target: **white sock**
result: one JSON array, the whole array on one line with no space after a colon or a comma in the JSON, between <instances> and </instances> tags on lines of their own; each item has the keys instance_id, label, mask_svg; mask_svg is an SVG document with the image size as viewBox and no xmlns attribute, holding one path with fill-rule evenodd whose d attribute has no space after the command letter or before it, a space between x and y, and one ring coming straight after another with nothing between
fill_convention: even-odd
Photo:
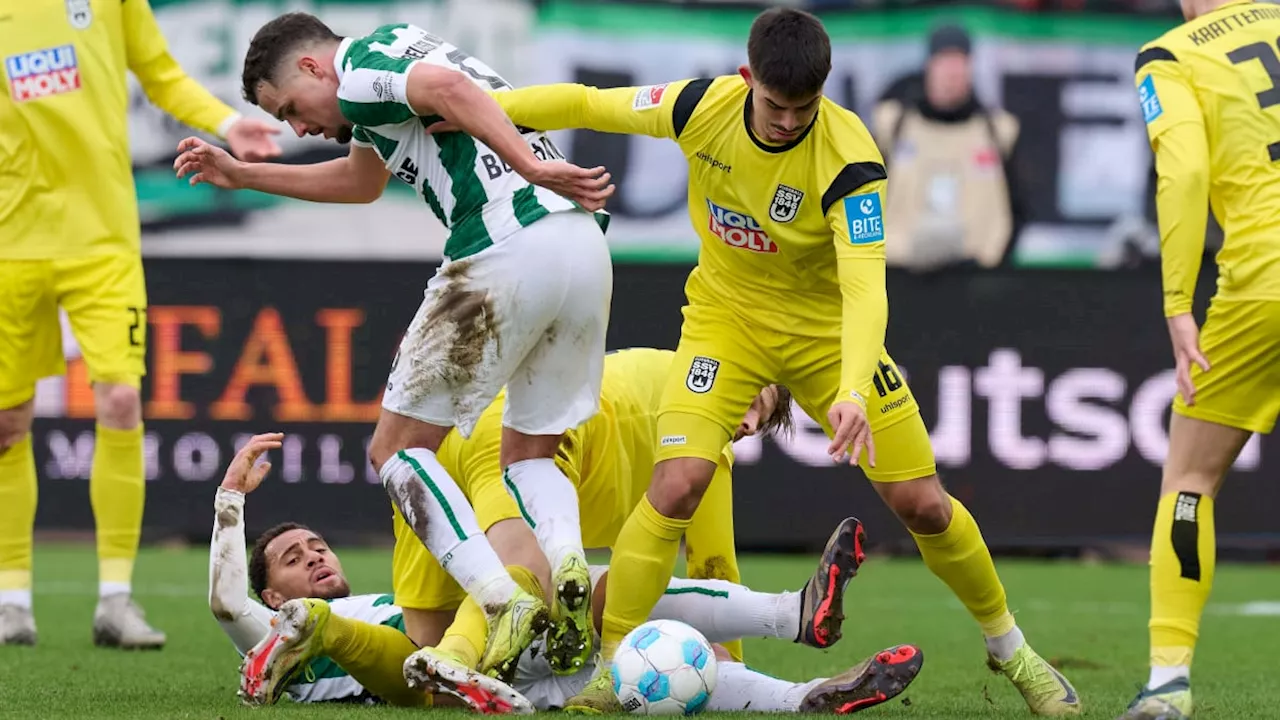
<instances>
[{"instance_id":1,"label":"white sock","mask_svg":"<svg viewBox=\"0 0 1280 720\"><path fill-rule=\"evenodd\" d=\"M800 593L786 592L775 594L757 592L743 586L721 580L693 580L673 578L652 612L650 619L668 619L683 622L697 629L706 636L710 643L725 642L747 637L776 638L793 642L799 633L800 611Z\"/></svg>"},{"instance_id":2,"label":"white sock","mask_svg":"<svg viewBox=\"0 0 1280 720\"><path fill-rule=\"evenodd\" d=\"M99 582L99 598L105 598L112 595L121 594L131 594L131 583L125 582Z\"/></svg>"},{"instance_id":3,"label":"white sock","mask_svg":"<svg viewBox=\"0 0 1280 720\"><path fill-rule=\"evenodd\" d=\"M530 524L541 548L549 561L554 573L566 557L573 555L585 558L582 539L577 493L573 485L550 458L537 458L513 463L504 471L504 483Z\"/></svg>"},{"instance_id":4,"label":"white sock","mask_svg":"<svg viewBox=\"0 0 1280 720\"><path fill-rule=\"evenodd\" d=\"M1181 678L1189 680L1190 667L1185 665L1177 666L1152 666L1149 682L1147 686L1148 689L1154 689L1174 680Z\"/></svg>"},{"instance_id":5,"label":"white sock","mask_svg":"<svg viewBox=\"0 0 1280 720\"><path fill-rule=\"evenodd\" d=\"M804 683L795 683L778 679L755 671L740 663L721 660L717 664L717 676L716 685L706 709L710 711L793 712L798 711L801 701L812 688L824 680L820 679Z\"/></svg>"},{"instance_id":6,"label":"white sock","mask_svg":"<svg viewBox=\"0 0 1280 720\"><path fill-rule=\"evenodd\" d=\"M32 595L30 589L20 589L18 590L8 590L0 591L0 605L12 605L28 609L32 609Z\"/></svg>"},{"instance_id":7,"label":"white sock","mask_svg":"<svg viewBox=\"0 0 1280 720\"><path fill-rule=\"evenodd\" d=\"M456 484L431 451L419 447L400 452L382 466L380 473L384 486L410 527L442 566L488 613L493 605L503 606L518 588L479 527L472 507Z\"/></svg>"},{"instance_id":8,"label":"white sock","mask_svg":"<svg viewBox=\"0 0 1280 720\"><path fill-rule=\"evenodd\" d=\"M988 637L984 640L989 651L999 662L1007 662L1013 658L1016 652L1025 642L1025 638L1020 629L1016 625L1008 633L995 637Z\"/></svg>"}]
</instances>

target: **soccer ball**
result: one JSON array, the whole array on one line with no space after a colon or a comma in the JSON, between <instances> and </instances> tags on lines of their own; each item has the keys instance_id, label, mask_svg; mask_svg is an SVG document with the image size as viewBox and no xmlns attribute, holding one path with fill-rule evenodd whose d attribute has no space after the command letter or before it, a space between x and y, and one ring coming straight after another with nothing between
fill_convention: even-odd
<instances>
[{"instance_id":1,"label":"soccer ball","mask_svg":"<svg viewBox=\"0 0 1280 720\"><path fill-rule=\"evenodd\" d=\"M656 620L639 625L624 638L612 661L614 691L625 709L635 714L654 715L691 715L703 710L716 686L717 674L717 661L711 646L703 635L687 624L669 620Z\"/></svg>"}]
</instances>

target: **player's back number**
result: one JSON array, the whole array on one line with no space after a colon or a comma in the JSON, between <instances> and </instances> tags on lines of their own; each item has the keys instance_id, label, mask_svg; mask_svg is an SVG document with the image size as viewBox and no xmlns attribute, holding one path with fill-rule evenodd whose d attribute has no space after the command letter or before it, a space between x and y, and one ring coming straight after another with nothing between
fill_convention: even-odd
<instances>
[{"instance_id":1,"label":"player's back number","mask_svg":"<svg viewBox=\"0 0 1280 720\"><path fill-rule=\"evenodd\" d=\"M1270 87L1255 95L1261 110L1280 104L1280 57L1275 46L1280 45L1280 37L1275 45L1264 42L1257 42L1242 46L1227 53L1227 57L1233 64L1240 65L1254 60L1258 61L1267 73L1270 80ZM1270 159L1274 162L1280 159L1280 141L1267 146Z\"/></svg>"}]
</instances>

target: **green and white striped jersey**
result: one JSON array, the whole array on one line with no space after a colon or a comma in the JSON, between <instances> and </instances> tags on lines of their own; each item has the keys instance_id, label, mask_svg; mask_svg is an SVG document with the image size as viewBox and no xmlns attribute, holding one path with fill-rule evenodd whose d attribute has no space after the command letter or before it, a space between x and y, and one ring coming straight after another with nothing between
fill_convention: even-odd
<instances>
[{"instance_id":1,"label":"green and white striped jersey","mask_svg":"<svg viewBox=\"0 0 1280 720\"><path fill-rule=\"evenodd\" d=\"M295 702L361 701L372 702L376 699L331 659L322 655L310 661L299 676L285 690ZM331 611L344 617L371 623L391 626L403 632L404 624L401 608L394 604L394 597L389 594L366 594L330 600Z\"/></svg>"},{"instance_id":2,"label":"green and white striped jersey","mask_svg":"<svg viewBox=\"0 0 1280 720\"><path fill-rule=\"evenodd\" d=\"M552 212L575 210L577 205L549 190L530 184L481 142L462 132L427 134L423 128L442 119L438 116L417 116L407 102L407 84L411 68L419 61L460 71L487 92L512 88L488 66L421 28L406 24L381 26L367 37L343 39L334 62L340 83L338 94L342 114L354 125L352 142L373 148L396 177L413 187L450 232L443 252L447 259L457 260L477 253ZM564 158L545 133L521 130L525 139L540 160Z\"/></svg>"}]
</instances>

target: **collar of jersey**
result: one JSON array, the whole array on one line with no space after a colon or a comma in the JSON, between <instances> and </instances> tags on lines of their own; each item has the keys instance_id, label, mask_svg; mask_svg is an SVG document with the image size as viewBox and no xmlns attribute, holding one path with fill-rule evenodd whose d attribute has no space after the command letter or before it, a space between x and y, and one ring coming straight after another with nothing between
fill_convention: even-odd
<instances>
[{"instance_id":1,"label":"collar of jersey","mask_svg":"<svg viewBox=\"0 0 1280 720\"><path fill-rule=\"evenodd\" d=\"M353 38L343 38L334 56L334 67L339 83L343 79L344 73L344 61L347 53L353 42Z\"/></svg>"},{"instance_id":2,"label":"collar of jersey","mask_svg":"<svg viewBox=\"0 0 1280 720\"><path fill-rule=\"evenodd\" d=\"M757 138L751 128L750 124L753 95L753 91L749 89L744 105L744 127L748 136L759 149L769 153L781 153L792 149L803 142L816 124L819 116L815 115L814 119L796 139L783 145L770 145Z\"/></svg>"}]
</instances>

